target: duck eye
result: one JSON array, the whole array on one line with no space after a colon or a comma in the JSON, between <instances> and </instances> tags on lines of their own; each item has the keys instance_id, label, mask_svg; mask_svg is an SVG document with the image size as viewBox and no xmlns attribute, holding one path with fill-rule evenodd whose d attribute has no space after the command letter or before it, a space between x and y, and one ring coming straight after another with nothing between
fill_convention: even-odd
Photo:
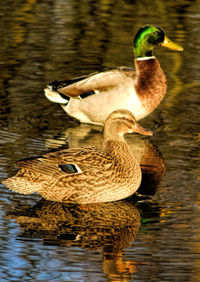
<instances>
[{"instance_id":1,"label":"duck eye","mask_svg":"<svg viewBox=\"0 0 200 282\"><path fill-rule=\"evenodd\" d=\"M160 34L158 33L160 32L156 31L155 30L154 35L158 35L157 36Z\"/></svg>"}]
</instances>

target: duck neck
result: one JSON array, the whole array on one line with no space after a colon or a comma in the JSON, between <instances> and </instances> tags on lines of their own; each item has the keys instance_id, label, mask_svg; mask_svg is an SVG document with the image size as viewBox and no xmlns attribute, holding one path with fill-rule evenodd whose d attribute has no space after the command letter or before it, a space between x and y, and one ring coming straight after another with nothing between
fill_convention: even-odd
<instances>
[{"instance_id":1,"label":"duck neck","mask_svg":"<svg viewBox=\"0 0 200 282\"><path fill-rule=\"evenodd\" d=\"M120 129L120 125L117 123L111 123L107 124L104 128L104 134L103 132L104 138L104 142L105 144L107 140L113 140L119 142L125 142L124 135L125 134L117 134L117 133Z\"/></svg>"},{"instance_id":2,"label":"duck neck","mask_svg":"<svg viewBox=\"0 0 200 282\"><path fill-rule=\"evenodd\" d=\"M141 58L137 58L135 59L135 63L137 79L135 83L135 88L138 95L143 105L146 109L146 110L150 112L156 108L164 96L166 92L167 85L166 84L166 78L162 69L158 61L155 57L143 57Z\"/></svg>"},{"instance_id":3,"label":"duck neck","mask_svg":"<svg viewBox=\"0 0 200 282\"><path fill-rule=\"evenodd\" d=\"M122 165L123 168L127 170L130 169L130 164L134 164L135 162L135 158L131 150L125 140L123 134L120 135L115 133L114 129L109 127L108 129L104 131L104 135L103 150L107 155L111 156L115 163Z\"/></svg>"},{"instance_id":4,"label":"duck neck","mask_svg":"<svg viewBox=\"0 0 200 282\"><path fill-rule=\"evenodd\" d=\"M152 50L148 49L150 48L146 46L146 49L145 46L142 46L142 48L139 44L139 46L135 45L133 49L134 54L135 58L145 58L152 57L153 55L153 54Z\"/></svg>"},{"instance_id":5,"label":"duck neck","mask_svg":"<svg viewBox=\"0 0 200 282\"><path fill-rule=\"evenodd\" d=\"M118 168L119 166L121 171L125 171L127 173L129 170L132 174L131 170L133 169L133 167L137 166L137 162L131 150L125 141L119 141L112 139L106 139L103 144L103 151L104 151L106 155L110 156L114 162L114 164L118 166Z\"/></svg>"}]
</instances>

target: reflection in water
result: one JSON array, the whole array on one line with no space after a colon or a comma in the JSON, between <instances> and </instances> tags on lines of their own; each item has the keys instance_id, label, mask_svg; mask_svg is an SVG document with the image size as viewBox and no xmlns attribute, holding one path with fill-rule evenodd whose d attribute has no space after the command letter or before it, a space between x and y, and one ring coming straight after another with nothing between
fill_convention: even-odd
<instances>
[{"instance_id":1,"label":"reflection in water","mask_svg":"<svg viewBox=\"0 0 200 282\"><path fill-rule=\"evenodd\" d=\"M143 153L141 157L140 164L142 172L142 182L138 192L142 194L153 195L155 194L159 184L165 172L165 165L162 156L157 147L152 144L147 140L146 140L144 149Z\"/></svg>"},{"instance_id":2,"label":"reflection in water","mask_svg":"<svg viewBox=\"0 0 200 282\"><path fill-rule=\"evenodd\" d=\"M198 192L196 202L195 201L198 216L199 217L195 218L194 225L195 223L195 234L196 240L195 240L191 242L192 246L193 252L198 255L198 259L196 259L196 263L195 266L198 279L200 276L200 259L199 255L200 251L200 244L199 240L200 236L200 220L199 216L200 210L200 192Z\"/></svg>"},{"instance_id":3,"label":"reflection in water","mask_svg":"<svg viewBox=\"0 0 200 282\"><path fill-rule=\"evenodd\" d=\"M123 252L131 243L135 237L140 225L140 215L137 208L130 202L125 200L116 202L84 205L68 205L40 200L35 206L24 209L22 208L17 208L9 213L8 217L16 220L20 227L21 231L19 237L26 238L39 238L43 240L44 244L59 245L69 247L74 246L78 246L86 249L101 250L103 257L103 270L113 282L123 278L127 281L132 278L133 273L137 270L137 262L133 261L123 261Z\"/></svg>"}]
</instances>

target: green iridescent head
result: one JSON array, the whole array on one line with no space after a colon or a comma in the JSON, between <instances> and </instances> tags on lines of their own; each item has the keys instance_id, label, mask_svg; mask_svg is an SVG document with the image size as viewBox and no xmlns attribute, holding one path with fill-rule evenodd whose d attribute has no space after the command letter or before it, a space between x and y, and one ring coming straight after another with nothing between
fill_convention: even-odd
<instances>
[{"instance_id":1,"label":"green iridescent head","mask_svg":"<svg viewBox=\"0 0 200 282\"><path fill-rule=\"evenodd\" d=\"M159 45L178 51L182 51L183 49L182 47L177 44L172 42L169 38L167 38L164 32L161 28L152 26L145 26L141 28L140 28L136 34L134 40L133 44L134 56L137 58L145 57L149 57L154 56L152 52L155 46L161 46Z\"/></svg>"}]
</instances>

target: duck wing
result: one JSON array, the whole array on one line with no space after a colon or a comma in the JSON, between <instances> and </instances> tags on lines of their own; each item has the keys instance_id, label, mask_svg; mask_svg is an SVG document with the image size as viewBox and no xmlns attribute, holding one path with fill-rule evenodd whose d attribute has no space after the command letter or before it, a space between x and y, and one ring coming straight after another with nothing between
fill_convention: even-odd
<instances>
[{"instance_id":1,"label":"duck wing","mask_svg":"<svg viewBox=\"0 0 200 282\"><path fill-rule=\"evenodd\" d=\"M107 89L118 87L118 85L123 84L127 79L129 80L134 78L135 76L135 72L132 68L124 67L119 67L107 71L96 73L91 74L87 76L83 76L79 78L64 81L60 82L56 81L51 84L52 88L52 90L57 90L60 94L65 95L69 97L76 97L81 96L79 97L84 98L87 96L104 91L109 90Z\"/></svg>"},{"instance_id":2,"label":"duck wing","mask_svg":"<svg viewBox=\"0 0 200 282\"><path fill-rule=\"evenodd\" d=\"M73 182L75 186L78 186L81 191L85 191L86 182L90 176L90 183L86 183L92 187L98 177L100 180L102 176L112 165L112 158L106 155L95 147L89 147L91 148L77 149L69 149L47 154L38 158L19 161L17 164L20 169L16 176L11 177L2 181L2 183L14 191L26 195L36 192L40 194L43 193L44 198L52 200L61 201L69 198L72 193L73 193L74 189L68 190L68 194L66 196L66 190L62 187L67 187L69 183ZM54 191L60 190L56 193L49 196L45 194L47 189L54 189L54 186L58 187ZM108 181L106 177L104 181Z\"/></svg>"},{"instance_id":3,"label":"duck wing","mask_svg":"<svg viewBox=\"0 0 200 282\"><path fill-rule=\"evenodd\" d=\"M100 168L105 168L110 167L112 163L112 159L108 156L95 147L89 147L81 149L79 148L72 149L68 149L56 152L46 154L46 155L33 159L28 159L20 161L17 164L18 167L22 169L22 170L18 172L17 176L25 176L25 174L32 172L40 175L44 175L53 177L57 177L61 175L65 176L69 175L80 174L92 169L96 171L102 169Z\"/></svg>"}]
</instances>

